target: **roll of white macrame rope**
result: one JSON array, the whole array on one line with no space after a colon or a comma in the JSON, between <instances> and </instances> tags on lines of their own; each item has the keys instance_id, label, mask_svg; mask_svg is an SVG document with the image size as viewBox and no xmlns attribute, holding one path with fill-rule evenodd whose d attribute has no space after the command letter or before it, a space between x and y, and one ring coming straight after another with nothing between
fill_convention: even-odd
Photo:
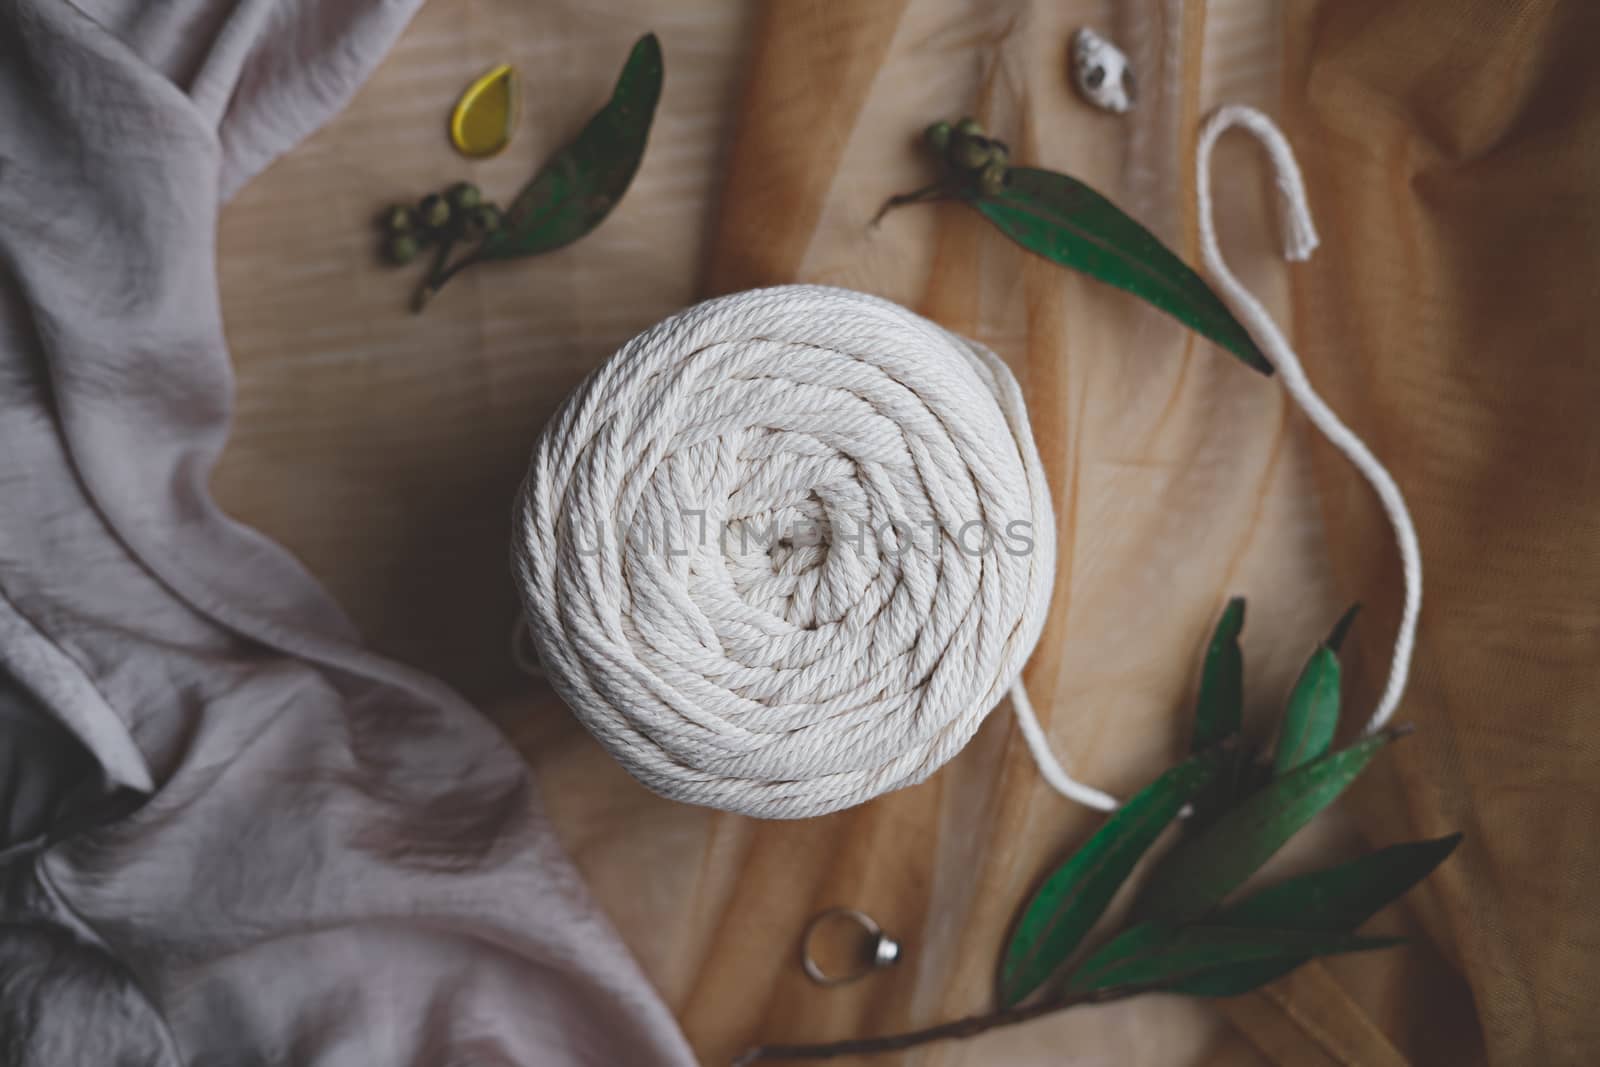
<instances>
[{"instance_id":1,"label":"roll of white macrame rope","mask_svg":"<svg viewBox=\"0 0 1600 1067\"><path fill-rule=\"evenodd\" d=\"M789 285L717 298L675 315L627 344L580 386L540 437L517 504L513 557L529 633L544 673L587 728L640 781L665 797L760 817L799 818L836 811L924 779L958 752L1002 695L1008 693L1026 742L1046 781L1068 799L1107 811L1117 798L1077 781L1058 763L1019 678L1049 607L1055 560L1052 509L1020 391L1006 366L987 350L887 301L842 289ZM1253 131L1267 147L1283 197L1286 258L1305 259L1317 243L1294 155L1269 119L1250 108L1223 108L1206 124L1198 144L1201 244L1206 266L1305 414L1371 482L1395 529L1407 591L1388 684L1368 729L1386 724L1404 689L1420 606L1420 550L1402 496L1381 464L1316 395L1277 325L1222 261L1211 215L1209 160L1217 136L1236 124Z\"/></svg>"},{"instance_id":2,"label":"roll of white macrame rope","mask_svg":"<svg viewBox=\"0 0 1600 1067\"><path fill-rule=\"evenodd\" d=\"M1055 556L1051 503L1018 384L995 355L888 301L841 289L793 285L721 297L677 314L628 343L579 387L539 438L517 507L513 555L529 632L547 677L603 746L644 784L666 797L761 817L798 818L839 810L925 778L956 754L1018 677L1039 636L1051 593Z\"/></svg>"}]
</instances>

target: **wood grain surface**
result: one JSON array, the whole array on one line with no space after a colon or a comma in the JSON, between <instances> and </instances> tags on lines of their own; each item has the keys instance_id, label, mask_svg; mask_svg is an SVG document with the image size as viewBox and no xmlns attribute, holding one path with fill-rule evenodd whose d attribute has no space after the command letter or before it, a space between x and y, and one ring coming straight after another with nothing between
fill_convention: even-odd
<instances>
[{"instance_id":1,"label":"wood grain surface","mask_svg":"<svg viewBox=\"0 0 1600 1067\"><path fill-rule=\"evenodd\" d=\"M227 326L238 372L237 425L214 486L228 510L291 547L331 589L377 648L442 675L485 708L535 767L546 807L602 904L678 1015L705 1063L720 1064L752 1040L828 1039L906 1028L988 1007L993 969L1011 913L1033 882L1097 823L1044 786L1002 706L958 759L927 783L842 814L802 823L760 823L671 804L646 793L609 761L544 685L516 674L507 651L515 601L506 566L509 504L533 438L569 388L627 337L700 296L798 279L852 286L896 299L995 348L1022 380L1054 496L1061 548L1052 615L1025 678L1065 764L1095 785L1126 794L1181 752L1200 646L1227 595L1250 596L1246 646L1251 717L1269 714L1344 599L1331 585L1303 430L1276 386L1127 296L1025 255L956 205L909 209L867 226L881 199L926 180L915 136L929 119L975 112L1026 161L1070 171L1103 189L1193 259L1192 148L1197 117L1222 100L1274 107L1279 92L1275 3L920 0L886 3L434 0L345 113L249 186L224 212L219 256ZM604 98L630 42L648 28L663 37L668 81L652 143L631 194L596 234L557 255L464 274L419 318L405 309L414 274L377 267L371 219L380 207L469 176L502 203ZM1153 997L870 1062L939 1067L1073 1063L1135 1065L1257 1062L1262 1028L1205 1002ZM1288 303L1263 167L1246 144L1223 144L1217 181L1224 246L1241 275L1283 315ZM902 966L841 990L818 990L798 970L795 941L808 915L835 903L865 909L907 945ZM523 115L509 150L483 163L455 157L445 140L445 116L459 89L497 62L514 62L522 77ZM1066 77L1067 38L1088 23L1124 41L1139 71L1142 99L1126 119L1094 112L1075 98Z\"/></svg>"}]
</instances>

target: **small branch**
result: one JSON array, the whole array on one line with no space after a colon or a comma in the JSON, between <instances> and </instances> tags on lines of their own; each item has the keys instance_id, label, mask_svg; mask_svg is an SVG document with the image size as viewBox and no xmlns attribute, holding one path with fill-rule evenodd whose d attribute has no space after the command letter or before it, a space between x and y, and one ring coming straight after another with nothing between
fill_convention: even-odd
<instances>
[{"instance_id":1,"label":"small branch","mask_svg":"<svg viewBox=\"0 0 1600 1067\"><path fill-rule=\"evenodd\" d=\"M747 1050L734 1061L732 1067L745 1067L761 1060L817 1060L849 1055L864 1055L901 1050L937 1041L969 1038L997 1028L1019 1024L1047 1014L1077 1006L1104 1003L1122 999L1147 991L1144 987L1123 986L1057 996L1033 1003L990 1013L970 1016L918 1030L883 1036L826 1043L758 1046Z\"/></svg>"},{"instance_id":2,"label":"small branch","mask_svg":"<svg viewBox=\"0 0 1600 1067\"><path fill-rule=\"evenodd\" d=\"M474 251L469 251L454 264L446 266L450 254L457 242L457 238L452 236L441 241L430 269L413 297L412 306L413 313L420 313L431 299L448 280L465 267L476 261Z\"/></svg>"},{"instance_id":3,"label":"small branch","mask_svg":"<svg viewBox=\"0 0 1600 1067\"><path fill-rule=\"evenodd\" d=\"M931 202L956 198L946 188L943 183L935 183L909 193L897 195L887 199L868 226L876 227L890 210L899 207L921 202Z\"/></svg>"}]
</instances>

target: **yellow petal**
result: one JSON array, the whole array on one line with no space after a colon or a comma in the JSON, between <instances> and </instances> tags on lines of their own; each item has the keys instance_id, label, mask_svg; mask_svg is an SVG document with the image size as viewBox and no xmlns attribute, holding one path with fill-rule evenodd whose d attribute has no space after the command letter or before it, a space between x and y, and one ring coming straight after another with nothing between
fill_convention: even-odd
<instances>
[{"instance_id":1,"label":"yellow petal","mask_svg":"<svg viewBox=\"0 0 1600 1067\"><path fill-rule=\"evenodd\" d=\"M502 63L476 80L462 95L453 109L450 125L451 140L458 151L469 157L484 157L493 155L508 145L515 119L516 101L516 80L514 70L508 65Z\"/></svg>"}]
</instances>

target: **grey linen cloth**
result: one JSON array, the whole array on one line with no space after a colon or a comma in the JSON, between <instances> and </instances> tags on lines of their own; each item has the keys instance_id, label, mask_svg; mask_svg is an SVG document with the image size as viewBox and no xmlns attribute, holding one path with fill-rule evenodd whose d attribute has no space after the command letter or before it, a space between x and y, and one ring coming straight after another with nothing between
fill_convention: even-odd
<instances>
[{"instance_id":1,"label":"grey linen cloth","mask_svg":"<svg viewBox=\"0 0 1600 1067\"><path fill-rule=\"evenodd\" d=\"M486 721L442 684L364 651L334 603L286 552L220 513L207 493L207 475L226 437L232 386L213 261L219 202L343 104L404 26L417 0L97 0L0 0L0 806L0 1063L73 1067L161 1064L425 1067L688 1064L693 1060L671 1016L592 903L540 814L523 764Z\"/></svg>"}]
</instances>

